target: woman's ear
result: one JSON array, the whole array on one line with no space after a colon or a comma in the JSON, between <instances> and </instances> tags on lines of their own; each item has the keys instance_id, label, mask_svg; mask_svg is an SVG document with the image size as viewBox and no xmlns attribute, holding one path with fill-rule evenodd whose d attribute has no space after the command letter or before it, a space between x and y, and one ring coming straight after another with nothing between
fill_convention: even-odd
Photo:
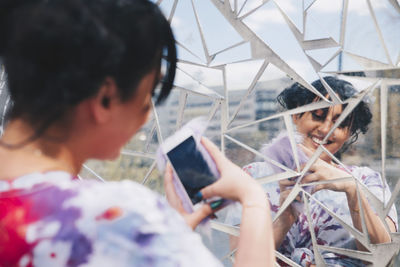
<instances>
[{"instance_id":1,"label":"woman's ear","mask_svg":"<svg viewBox=\"0 0 400 267\"><path fill-rule=\"evenodd\" d=\"M118 89L116 83L114 79L110 77L106 77L99 90L97 94L94 98L90 99L90 109L94 119L96 123L104 123L111 119L114 109L118 99Z\"/></svg>"}]
</instances>

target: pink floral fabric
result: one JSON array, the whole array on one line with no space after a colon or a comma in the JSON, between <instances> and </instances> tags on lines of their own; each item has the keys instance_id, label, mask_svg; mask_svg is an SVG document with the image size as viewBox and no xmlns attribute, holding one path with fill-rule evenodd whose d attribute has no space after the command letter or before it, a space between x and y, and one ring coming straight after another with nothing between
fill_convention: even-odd
<instances>
[{"instance_id":1,"label":"pink floral fabric","mask_svg":"<svg viewBox=\"0 0 400 267\"><path fill-rule=\"evenodd\" d=\"M23 267L44 266L119 266L163 266L221 266L221 264L202 243L201 238L188 227L182 218L164 199L143 186L129 181L100 183L95 181L83 181L75 180L66 172L49 172L25 175L9 181L0 181L0 266L19 266Z\"/></svg>"}]
</instances>

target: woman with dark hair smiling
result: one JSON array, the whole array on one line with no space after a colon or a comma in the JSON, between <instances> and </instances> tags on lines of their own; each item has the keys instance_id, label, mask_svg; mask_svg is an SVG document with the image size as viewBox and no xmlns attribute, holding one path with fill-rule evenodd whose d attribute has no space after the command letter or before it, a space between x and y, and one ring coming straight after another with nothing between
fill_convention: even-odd
<instances>
[{"instance_id":1,"label":"woman with dark hair smiling","mask_svg":"<svg viewBox=\"0 0 400 267\"><path fill-rule=\"evenodd\" d=\"M324 182L307 189L317 201L310 199L309 206L310 216L316 239L318 245L357 250L365 250L364 246L359 242L333 217L323 208L321 204L332 211L346 223L353 226L362 233L362 227L360 205L364 208L367 229L371 244L391 242L390 232L395 232L397 228L397 215L394 205L383 223L371 206L362 190L359 190L361 203L357 199L357 185L352 180L338 179L353 176L373 194L386 204L391 195L388 185L383 182L379 173L367 167L351 166L342 167L336 164L328 153L323 152L310 168L300 183ZM338 157L353 143L357 140L359 134L367 131L372 115L367 103L361 101L333 132L328 136L332 128L348 104L335 105L322 109L317 109L293 115L292 118L296 128L295 138L299 145L298 155L303 167L308 160L321 145L330 153ZM302 266L313 266L316 262L313 249L312 237L306 211L298 199L287 207L273 223L275 246L284 255ZM297 108L321 100L316 95L297 83L295 83L281 92L277 99L281 106L286 110ZM296 183L296 179L284 179L279 181L266 184L264 190L268 196L273 216L277 213ZM283 135L264 148L262 152L268 157L290 168L295 168L293 157L287 135ZM351 83L332 77L325 77L324 79L342 101L355 96L357 92ZM323 258L328 266L363 266L363 261L320 249ZM255 178L259 178L278 173L283 169L265 162L257 162L244 167L245 171ZM235 225L240 224L240 205L229 209L226 222ZM329 98L329 94L319 79L311 84L324 96ZM236 238L231 238L231 246L235 247Z\"/></svg>"},{"instance_id":2,"label":"woman with dark hair smiling","mask_svg":"<svg viewBox=\"0 0 400 267\"><path fill-rule=\"evenodd\" d=\"M0 56L4 59L12 105L7 126L0 140L0 266L221 266L220 262L206 249L198 235L191 230L201 221L214 212L209 205L204 205L194 213L181 216L161 197L142 186L130 181L102 183L75 179L87 159L112 159L118 156L121 148L147 120L152 106L152 95L159 104L169 95L175 75L176 59L175 40L168 22L154 3L143 0L0 0L0 29L4 42L0 43ZM201 190L204 199L217 196L238 201L244 205L242 234L236 266L272 266L274 261L270 214L263 190L253 179L224 157L214 144L204 138L203 143L214 159L222 176L217 182ZM180 204L171 181L171 169L164 174L167 198L178 210ZM165 73L160 73L162 62L166 67ZM155 90L161 81L161 90Z\"/></svg>"}]
</instances>

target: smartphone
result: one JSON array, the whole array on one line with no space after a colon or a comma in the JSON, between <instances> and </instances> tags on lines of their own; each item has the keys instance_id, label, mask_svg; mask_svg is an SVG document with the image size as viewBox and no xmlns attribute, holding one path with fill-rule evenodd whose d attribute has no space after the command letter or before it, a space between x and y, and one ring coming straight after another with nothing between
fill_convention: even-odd
<instances>
[{"instance_id":1,"label":"smartphone","mask_svg":"<svg viewBox=\"0 0 400 267\"><path fill-rule=\"evenodd\" d=\"M202 200L196 194L203 188L215 182L219 177L218 171L215 171L215 162L213 167L210 164L211 157L201 144L197 144L192 132L188 129L187 131L183 131L174 139L166 141L163 145L163 151L171 163L174 171L184 188L186 193L193 205L194 205ZM205 152L208 158L207 160L205 157Z\"/></svg>"}]
</instances>

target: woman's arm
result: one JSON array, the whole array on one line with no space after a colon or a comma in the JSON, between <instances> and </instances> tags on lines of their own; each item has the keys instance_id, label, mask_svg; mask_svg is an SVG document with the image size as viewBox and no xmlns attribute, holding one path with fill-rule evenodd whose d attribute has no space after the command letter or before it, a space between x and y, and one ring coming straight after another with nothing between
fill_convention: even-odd
<instances>
[{"instance_id":1,"label":"woman's arm","mask_svg":"<svg viewBox=\"0 0 400 267\"><path fill-rule=\"evenodd\" d=\"M273 223L274 237L275 243L275 247L278 248L280 247L288 232L296 220L297 216L295 211L291 204L280 215ZM281 207L291 191L291 187L297 182L286 179L279 181L280 196L279 194L279 203ZM299 197L295 198L300 201Z\"/></svg>"},{"instance_id":2,"label":"woman's arm","mask_svg":"<svg viewBox=\"0 0 400 267\"><path fill-rule=\"evenodd\" d=\"M335 182L318 185L314 187L314 192L318 191L322 189L327 189L340 192L345 192L347 199L349 209L354 227L360 231L362 231L361 215L359 203L358 201L356 185L354 181L344 181L340 182ZM359 189L361 203L364 209L367 229L369 234L371 243L376 244L390 242L391 238L382 221L379 217L372 209L363 192ZM307 183L334 179L348 177L348 173L322 160L318 159L309 170L312 174L305 176L302 182ZM389 219L387 219L390 231L395 231L395 224ZM358 249L365 250L365 248L358 242L357 243Z\"/></svg>"},{"instance_id":3,"label":"woman's arm","mask_svg":"<svg viewBox=\"0 0 400 267\"><path fill-rule=\"evenodd\" d=\"M219 196L225 198L235 200L240 202L242 206L242 218L238 248L235 259L235 266L273 266L275 261L272 225L269 205L264 192L260 185L250 176L226 158L213 143L203 138L202 143L212 156L218 167L221 177L217 182L201 190L202 194L205 199L215 196Z\"/></svg>"},{"instance_id":4,"label":"woman's arm","mask_svg":"<svg viewBox=\"0 0 400 267\"><path fill-rule=\"evenodd\" d=\"M294 210L290 204L287 209L273 222L273 233L275 244L275 249L280 247L288 232L297 218L296 214ZM291 189L287 187L295 185L295 181L291 181L286 179L279 182L279 192L277 186L268 187L268 196L271 196L273 198L268 199L270 205L280 205L284 202L291 191ZM231 251L237 248L239 239L235 236L230 236L229 241ZM237 215L242 209L235 208L228 211ZM233 222L228 222L237 224L241 222L236 220ZM251 175L252 172L245 171ZM272 207L270 211L274 211ZM231 218L232 216L227 215ZM299 202L301 200L298 198Z\"/></svg>"},{"instance_id":5,"label":"woman's arm","mask_svg":"<svg viewBox=\"0 0 400 267\"><path fill-rule=\"evenodd\" d=\"M271 231L271 224L269 204L264 192L257 186L252 189L245 189L249 194L239 201L242 205L242 220L240 228L240 237L230 236L230 250L237 249L235 260L235 266L273 266L274 260L274 248L272 236L275 235L275 226L273 231Z\"/></svg>"},{"instance_id":6,"label":"woman's arm","mask_svg":"<svg viewBox=\"0 0 400 267\"><path fill-rule=\"evenodd\" d=\"M389 233L386 229L383 222L379 217L372 209L363 192L359 189L361 203L364 211L365 217L366 226L368 231L371 243L375 244L391 242L391 238ZM357 194L357 190L355 184L353 183L354 186L351 186L345 191L346 193L348 204L354 227L360 231L362 231L361 208L358 199ZM392 220L387 217L386 220L387 223L391 232L396 232L395 226ZM365 250L365 249L357 240L357 247L361 250Z\"/></svg>"},{"instance_id":7,"label":"woman's arm","mask_svg":"<svg viewBox=\"0 0 400 267\"><path fill-rule=\"evenodd\" d=\"M240 201L242 205L242 220L240 228L240 235L238 241L238 250L235 259L235 266L273 266L274 260L274 250L272 226L270 215L270 208L264 192L260 187L254 187L254 189L248 190L248 194L243 198Z\"/></svg>"},{"instance_id":8,"label":"woman's arm","mask_svg":"<svg viewBox=\"0 0 400 267\"><path fill-rule=\"evenodd\" d=\"M235 260L235 266L273 266L275 261L272 225L269 205L264 192L260 185L250 176L226 158L213 143L203 137L202 143L213 158L217 166L220 173L220 178L214 183L206 187L201 190L202 198L207 199L216 196L237 201L241 203L242 207L242 219L238 244L238 249ZM207 205L198 213L186 214L177 204L171 180L166 184L166 192L172 193L168 199L171 204L178 209L192 228L196 227L199 222L211 212L211 208ZM170 174L166 173L166 180L171 179Z\"/></svg>"},{"instance_id":9,"label":"woman's arm","mask_svg":"<svg viewBox=\"0 0 400 267\"><path fill-rule=\"evenodd\" d=\"M289 231L296 219L291 206L289 206L286 211L281 214L272 224L274 240L275 248L279 248L281 245L286 236L288 231ZM238 248L239 237L235 236L230 236L229 239L229 246L231 251ZM281 203L285 200L290 190L289 190L282 192L282 201Z\"/></svg>"}]
</instances>

